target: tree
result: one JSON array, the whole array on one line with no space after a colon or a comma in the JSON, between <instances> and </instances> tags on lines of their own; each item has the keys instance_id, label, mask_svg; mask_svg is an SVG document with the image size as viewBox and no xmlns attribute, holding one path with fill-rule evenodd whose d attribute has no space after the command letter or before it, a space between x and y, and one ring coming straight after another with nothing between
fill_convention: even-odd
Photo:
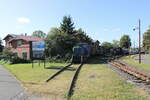
<instances>
[{"instance_id":1,"label":"tree","mask_svg":"<svg viewBox=\"0 0 150 100\"><path fill-rule=\"evenodd\" d=\"M0 52L4 51L3 50L2 40L0 38Z\"/></svg>"},{"instance_id":2,"label":"tree","mask_svg":"<svg viewBox=\"0 0 150 100\"><path fill-rule=\"evenodd\" d=\"M117 40L113 40L112 43L113 47L119 47L119 41Z\"/></svg>"},{"instance_id":3,"label":"tree","mask_svg":"<svg viewBox=\"0 0 150 100\"><path fill-rule=\"evenodd\" d=\"M48 56L52 56L50 57L55 56L60 53L61 53L61 50L63 52L61 47L59 45L57 41L55 40L58 40L57 36L58 38L60 34L61 36L59 29L57 28L51 28L51 30L49 31L45 40L46 48L46 55Z\"/></svg>"},{"instance_id":4,"label":"tree","mask_svg":"<svg viewBox=\"0 0 150 100\"><path fill-rule=\"evenodd\" d=\"M83 43L87 43L92 44L92 40L81 28L77 30L76 30L74 35L76 39L80 44L80 42Z\"/></svg>"},{"instance_id":5,"label":"tree","mask_svg":"<svg viewBox=\"0 0 150 100\"><path fill-rule=\"evenodd\" d=\"M113 47L112 43L108 42L103 42L101 46L103 49L103 53L106 54L110 54L111 47L112 49Z\"/></svg>"},{"instance_id":6,"label":"tree","mask_svg":"<svg viewBox=\"0 0 150 100\"><path fill-rule=\"evenodd\" d=\"M104 42L103 41L102 46L108 49L113 47L112 43L108 42Z\"/></svg>"},{"instance_id":7,"label":"tree","mask_svg":"<svg viewBox=\"0 0 150 100\"><path fill-rule=\"evenodd\" d=\"M64 58L66 59L67 57L67 59L71 58L72 54L72 50L73 46L77 43L82 43L80 42L85 43L92 44L93 42L93 40L81 29L75 30L74 24L70 16L64 16L59 28L51 28L51 29L48 33L45 39L46 49L46 55L52 59L56 57L56 61L57 59L57 57L64 59Z\"/></svg>"},{"instance_id":8,"label":"tree","mask_svg":"<svg viewBox=\"0 0 150 100\"><path fill-rule=\"evenodd\" d=\"M46 46L46 51L47 55L52 57L55 56L60 55L58 56L64 57L67 53L71 53L72 51L72 49L76 42L76 39L74 37L70 37L70 35L66 34L61 34L61 32L59 28L52 28L48 34L45 40Z\"/></svg>"},{"instance_id":9,"label":"tree","mask_svg":"<svg viewBox=\"0 0 150 100\"><path fill-rule=\"evenodd\" d=\"M33 36L40 37L38 38L43 38L43 40L46 36L46 32L45 34L44 32L40 30L37 30L33 32L32 35Z\"/></svg>"},{"instance_id":10,"label":"tree","mask_svg":"<svg viewBox=\"0 0 150 100\"><path fill-rule=\"evenodd\" d=\"M143 38L143 45L144 49L149 50L150 50L150 29L149 29L144 33Z\"/></svg>"},{"instance_id":11,"label":"tree","mask_svg":"<svg viewBox=\"0 0 150 100\"><path fill-rule=\"evenodd\" d=\"M74 24L71 17L69 16L64 16L60 27L62 33L71 34L75 33L74 32L74 27L75 29Z\"/></svg>"},{"instance_id":12,"label":"tree","mask_svg":"<svg viewBox=\"0 0 150 100\"><path fill-rule=\"evenodd\" d=\"M15 55L10 49L6 48L5 47L2 53L2 54L4 58L4 59L8 61L12 59Z\"/></svg>"},{"instance_id":13,"label":"tree","mask_svg":"<svg viewBox=\"0 0 150 100\"><path fill-rule=\"evenodd\" d=\"M131 40L129 36L130 35L123 35L120 40L120 47L129 49L131 45Z\"/></svg>"}]
</instances>

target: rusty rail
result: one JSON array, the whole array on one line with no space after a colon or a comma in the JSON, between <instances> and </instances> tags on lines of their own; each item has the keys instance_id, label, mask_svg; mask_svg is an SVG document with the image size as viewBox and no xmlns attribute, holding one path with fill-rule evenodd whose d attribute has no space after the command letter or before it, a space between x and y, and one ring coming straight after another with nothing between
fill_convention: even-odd
<instances>
[{"instance_id":1,"label":"rusty rail","mask_svg":"<svg viewBox=\"0 0 150 100\"><path fill-rule=\"evenodd\" d=\"M132 67L123 63L119 61L111 61L110 64L118 68L123 71L128 73L128 74L132 75L141 80L147 83L150 83L150 73L145 72L142 70L138 69L134 67Z\"/></svg>"},{"instance_id":2,"label":"rusty rail","mask_svg":"<svg viewBox=\"0 0 150 100\"><path fill-rule=\"evenodd\" d=\"M73 94L76 82L78 78L78 76L83 65L83 64L82 62L76 70L71 81L71 82L68 92L67 96L67 100L69 100ZM72 63L64 67L57 72L55 73L46 80L46 82L48 82L54 78L61 73L70 66L72 65Z\"/></svg>"},{"instance_id":3,"label":"rusty rail","mask_svg":"<svg viewBox=\"0 0 150 100\"><path fill-rule=\"evenodd\" d=\"M72 65L72 63L64 67L55 73L46 80L46 82L48 82L54 78L61 73L66 69Z\"/></svg>"},{"instance_id":4,"label":"rusty rail","mask_svg":"<svg viewBox=\"0 0 150 100\"><path fill-rule=\"evenodd\" d=\"M78 76L83 65L83 63L79 64L81 65L76 69L76 72L75 72L70 85L67 96L67 100L71 100L70 99L73 94L76 82L78 78Z\"/></svg>"}]
</instances>

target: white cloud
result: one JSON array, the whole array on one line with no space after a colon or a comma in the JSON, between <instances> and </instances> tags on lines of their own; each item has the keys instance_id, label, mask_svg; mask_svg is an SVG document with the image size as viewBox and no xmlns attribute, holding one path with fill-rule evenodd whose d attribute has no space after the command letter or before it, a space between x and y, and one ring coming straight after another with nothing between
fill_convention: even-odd
<instances>
[{"instance_id":1,"label":"white cloud","mask_svg":"<svg viewBox=\"0 0 150 100\"><path fill-rule=\"evenodd\" d=\"M17 21L20 23L30 23L30 19L29 18L21 17L22 18L17 18Z\"/></svg>"}]
</instances>

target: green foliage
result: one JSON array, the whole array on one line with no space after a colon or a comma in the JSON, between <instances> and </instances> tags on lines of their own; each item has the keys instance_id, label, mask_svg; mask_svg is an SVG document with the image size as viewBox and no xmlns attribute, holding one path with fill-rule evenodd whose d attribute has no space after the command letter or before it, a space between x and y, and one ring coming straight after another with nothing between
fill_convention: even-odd
<instances>
[{"instance_id":1,"label":"green foliage","mask_svg":"<svg viewBox=\"0 0 150 100\"><path fill-rule=\"evenodd\" d=\"M2 53L2 56L4 60L9 61L16 55L8 49L6 48L5 47Z\"/></svg>"},{"instance_id":2,"label":"green foliage","mask_svg":"<svg viewBox=\"0 0 150 100\"><path fill-rule=\"evenodd\" d=\"M109 42L103 42L101 46L103 49L103 53L106 54L110 54L110 51L112 47L113 49L113 44Z\"/></svg>"},{"instance_id":3,"label":"green foliage","mask_svg":"<svg viewBox=\"0 0 150 100\"><path fill-rule=\"evenodd\" d=\"M16 55L14 54L16 53L11 52L9 49L5 48L2 53L1 58L2 59L10 64L23 63L25 63L30 62L28 60L20 58Z\"/></svg>"},{"instance_id":4,"label":"green foliage","mask_svg":"<svg viewBox=\"0 0 150 100\"><path fill-rule=\"evenodd\" d=\"M119 59L135 67L137 67L148 72L150 72L150 66L149 68L150 64L143 63L139 64L138 60L133 59L133 57L131 56L124 56L126 57L121 57L123 58ZM133 55L136 56L138 55Z\"/></svg>"},{"instance_id":5,"label":"green foliage","mask_svg":"<svg viewBox=\"0 0 150 100\"><path fill-rule=\"evenodd\" d=\"M50 57L58 56L62 57L66 57L64 56L68 53L71 53L72 52L72 48L73 46L76 42L75 38L74 37L67 34L61 34L61 33L60 29L56 28L52 28L50 32L48 34L45 40L46 46L46 55Z\"/></svg>"},{"instance_id":6,"label":"green foliage","mask_svg":"<svg viewBox=\"0 0 150 100\"><path fill-rule=\"evenodd\" d=\"M108 49L113 47L113 44L109 42L104 42L103 41L102 46Z\"/></svg>"},{"instance_id":7,"label":"green foliage","mask_svg":"<svg viewBox=\"0 0 150 100\"><path fill-rule=\"evenodd\" d=\"M43 40L46 36L46 32L45 34L44 32L40 30L37 30L33 32L32 35L33 36L40 37L38 38L43 38Z\"/></svg>"},{"instance_id":8,"label":"green foliage","mask_svg":"<svg viewBox=\"0 0 150 100\"><path fill-rule=\"evenodd\" d=\"M75 30L74 25L70 16L64 16L61 24L59 28L52 28L48 33L45 39L46 49L46 55L50 60L51 58L51 62L56 61L57 63L57 60L62 59L64 61L66 61L71 58L72 54L72 50L73 46L77 43L87 43L92 44L93 42L91 38L87 35L86 34L82 29Z\"/></svg>"},{"instance_id":9,"label":"green foliage","mask_svg":"<svg viewBox=\"0 0 150 100\"><path fill-rule=\"evenodd\" d=\"M0 54L2 52L4 47L3 48L2 41L0 38Z\"/></svg>"},{"instance_id":10,"label":"green foliage","mask_svg":"<svg viewBox=\"0 0 150 100\"><path fill-rule=\"evenodd\" d=\"M75 29L74 24L71 17L69 16L64 16L60 27L62 33L70 34L70 35L74 33L74 27Z\"/></svg>"},{"instance_id":11,"label":"green foliage","mask_svg":"<svg viewBox=\"0 0 150 100\"><path fill-rule=\"evenodd\" d=\"M117 40L113 40L112 44L114 48L115 47L119 47L120 45L119 46L119 41Z\"/></svg>"},{"instance_id":12,"label":"green foliage","mask_svg":"<svg viewBox=\"0 0 150 100\"><path fill-rule=\"evenodd\" d=\"M130 35L123 35L120 40L120 46L123 48L128 48L126 49L130 48L131 44L131 40L129 36Z\"/></svg>"},{"instance_id":13,"label":"green foliage","mask_svg":"<svg viewBox=\"0 0 150 100\"><path fill-rule=\"evenodd\" d=\"M12 56L12 57L9 62L11 64L26 63L29 63L31 61L21 58L20 58L17 56Z\"/></svg>"},{"instance_id":14,"label":"green foliage","mask_svg":"<svg viewBox=\"0 0 150 100\"><path fill-rule=\"evenodd\" d=\"M150 50L150 29L146 31L143 36L143 46L146 50Z\"/></svg>"},{"instance_id":15,"label":"green foliage","mask_svg":"<svg viewBox=\"0 0 150 100\"><path fill-rule=\"evenodd\" d=\"M80 43L87 43L91 44L93 40L80 28L81 29L76 30L74 35L76 39L78 42L78 43L82 42Z\"/></svg>"}]
</instances>

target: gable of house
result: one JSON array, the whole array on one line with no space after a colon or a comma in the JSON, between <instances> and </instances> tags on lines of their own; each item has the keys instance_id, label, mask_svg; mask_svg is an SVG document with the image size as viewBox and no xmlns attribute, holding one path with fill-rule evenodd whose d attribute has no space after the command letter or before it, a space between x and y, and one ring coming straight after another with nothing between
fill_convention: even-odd
<instances>
[{"instance_id":1,"label":"gable of house","mask_svg":"<svg viewBox=\"0 0 150 100\"><path fill-rule=\"evenodd\" d=\"M24 58L25 56L26 59L30 59L30 41L32 41L37 42L35 41L39 42L44 40L42 39L37 37L29 36L17 35L11 34L13 35L9 34L4 38L5 42L5 45L6 43L5 47L8 48L17 55L18 55L18 57Z\"/></svg>"}]
</instances>

